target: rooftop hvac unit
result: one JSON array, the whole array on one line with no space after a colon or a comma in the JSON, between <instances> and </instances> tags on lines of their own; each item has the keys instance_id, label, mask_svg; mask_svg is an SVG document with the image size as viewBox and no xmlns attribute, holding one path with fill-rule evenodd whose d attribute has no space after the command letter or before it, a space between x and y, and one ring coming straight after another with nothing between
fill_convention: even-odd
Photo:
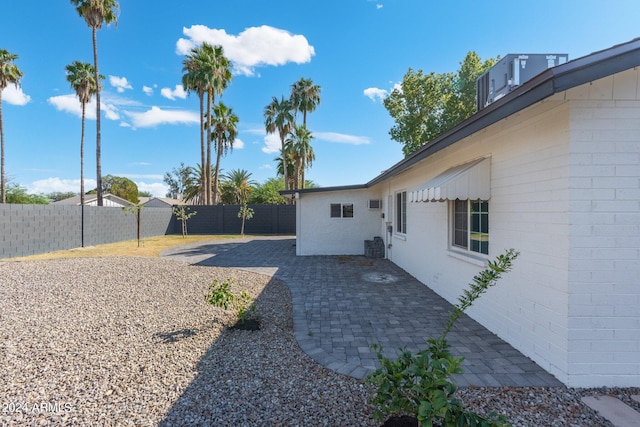
<instances>
[{"instance_id":1,"label":"rooftop hvac unit","mask_svg":"<svg viewBox=\"0 0 640 427\"><path fill-rule=\"evenodd\" d=\"M495 101L501 98L516 88L549 68L566 63L568 60L568 54L508 54L489 70L479 77L476 82L477 102L477 109L478 111Z\"/></svg>"}]
</instances>

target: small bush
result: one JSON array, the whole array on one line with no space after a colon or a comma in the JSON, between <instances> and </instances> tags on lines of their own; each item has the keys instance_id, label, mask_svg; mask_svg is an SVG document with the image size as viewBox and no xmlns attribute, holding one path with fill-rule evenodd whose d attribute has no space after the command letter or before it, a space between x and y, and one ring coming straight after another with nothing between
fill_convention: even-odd
<instances>
[{"instance_id":1,"label":"small bush","mask_svg":"<svg viewBox=\"0 0 640 427\"><path fill-rule=\"evenodd\" d=\"M496 284L502 274L511 270L512 262L520 254L511 248L494 261L490 261L487 268L474 277L472 282L459 298L450 315L443 332L438 338L427 340L428 348L415 354L405 350L395 361L382 356L382 348L376 345L373 346L381 366L367 377L367 382L378 388L370 402L375 406L374 418L382 422L386 417L409 414L417 418L420 426L432 426L434 422L444 426L476 426L497 427L510 425L505 416L492 413L486 418L464 408L463 404L454 397L457 388L452 378L453 375L463 373L461 366L464 358L454 356L450 353L446 336L463 312L490 287Z\"/></svg>"},{"instance_id":2,"label":"small bush","mask_svg":"<svg viewBox=\"0 0 640 427\"><path fill-rule=\"evenodd\" d=\"M235 310L237 316L240 321L244 321L249 313L254 312L256 309L255 304L251 304L252 299L248 292L245 290L238 294L234 294L230 289L231 285L235 285L232 279L228 279L220 283L218 280L214 280L212 285L209 286L208 292L205 296L205 301L210 304L216 307Z\"/></svg>"}]
</instances>

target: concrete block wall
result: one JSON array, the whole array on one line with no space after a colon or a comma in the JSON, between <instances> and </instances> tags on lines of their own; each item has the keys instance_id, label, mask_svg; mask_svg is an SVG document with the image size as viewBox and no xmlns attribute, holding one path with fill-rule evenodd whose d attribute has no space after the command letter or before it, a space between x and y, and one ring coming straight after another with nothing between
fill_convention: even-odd
<instances>
[{"instance_id":1,"label":"concrete block wall","mask_svg":"<svg viewBox=\"0 0 640 427\"><path fill-rule=\"evenodd\" d=\"M570 232L571 238L569 283L571 296L569 310L569 354L570 384L579 387L588 387L604 383L621 386L638 386L640 382L640 104L638 93L640 86L640 70L630 70L611 79L601 79L581 92L572 91L570 181Z\"/></svg>"},{"instance_id":2,"label":"concrete block wall","mask_svg":"<svg viewBox=\"0 0 640 427\"><path fill-rule=\"evenodd\" d=\"M214 206L190 206L191 212L197 213L187 221L187 230L189 234L239 234L241 230L241 219L237 217L240 205L218 205ZM295 234L295 205L247 205L254 210L254 218L245 221L245 234ZM181 233L181 223L173 216L173 233Z\"/></svg>"},{"instance_id":3,"label":"concrete block wall","mask_svg":"<svg viewBox=\"0 0 640 427\"><path fill-rule=\"evenodd\" d=\"M84 232L84 245L86 246L137 239L137 225L136 214L115 208L84 206L84 231L82 218L82 208L78 206L0 204L0 259L23 256L81 247ZM147 237L166 234L172 232L172 213L170 208L151 208L142 210L141 225L141 237Z\"/></svg>"}]
</instances>

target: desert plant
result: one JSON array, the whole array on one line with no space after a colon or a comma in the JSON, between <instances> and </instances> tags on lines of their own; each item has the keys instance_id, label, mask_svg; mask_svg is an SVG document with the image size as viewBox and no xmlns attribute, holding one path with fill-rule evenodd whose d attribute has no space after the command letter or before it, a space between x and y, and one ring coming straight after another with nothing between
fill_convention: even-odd
<instances>
[{"instance_id":1,"label":"desert plant","mask_svg":"<svg viewBox=\"0 0 640 427\"><path fill-rule=\"evenodd\" d=\"M487 417L483 417L465 408L462 403L454 397L457 388L452 375L464 373L461 367L464 358L453 356L450 352L446 337L456 321L489 287L494 286L503 274L511 270L512 262L520 254L513 249L509 249L493 261L489 261L487 268L474 277L468 288L464 290L451 312L443 332L437 338L429 339L427 348L415 354L404 349L395 361L383 356L381 347L374 345L380 367L367 377L367 382L378 388L370 402L375 406L374 419L381 421L390 416L408 414L416 417L420 426L432 426L435 421L444 426L508 426L508 421L504 416L492 413Z\"/></svg>"},{"instance_id":2,"label":"desert plant","mask_svg":"<svg viewBox=\"0 0 640 427\"><path fill-rule=\"evenodd\" d=\"M221 282L214 280L212 285L209 286L209 290L205 297L206 302L216 307L235 310L238 318L242 323L246 319L249 313L257 311L256 310L255 304L252 304L252 299L248 292L245 290L238 294L234 294L229 288L235 283L231 278Z\"/></svg>"}]
</instances>

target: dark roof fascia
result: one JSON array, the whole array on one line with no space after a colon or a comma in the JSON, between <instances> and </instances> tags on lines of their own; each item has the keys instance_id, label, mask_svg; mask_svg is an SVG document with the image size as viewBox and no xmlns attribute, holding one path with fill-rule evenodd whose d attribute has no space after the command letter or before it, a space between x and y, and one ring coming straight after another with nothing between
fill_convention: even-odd
<instances>
[{"instance_id":1,"label":"dark roof fascia","mask_svg":"<svg viewBox=\"0 0 640 427\"><path fill-rule=\"evenodd\" d=\"M294 190L286 190L278 191L282 195L291 195L297 193L303 194L320 192L343 191L365 189L369 187L365 184L358 184L356 185L335 186L331 187L319 187L309 188Z\"/></svg>"},{"instance_id":2,"label":"dark roof fascia","mask_svg":"<svg viewBox=\"0 0 640 427\"><path fill-rule=\"evenodd\" d=\"M394 165L367 183L366 187L370 187L398 174L435 153L457 142L554 94L640 65L640 37L629 42L576 59L567 63L547 70L517 88L507 96L489 105L455 127L435 138L417 151Z\"/></svg>"}]
</instances>

